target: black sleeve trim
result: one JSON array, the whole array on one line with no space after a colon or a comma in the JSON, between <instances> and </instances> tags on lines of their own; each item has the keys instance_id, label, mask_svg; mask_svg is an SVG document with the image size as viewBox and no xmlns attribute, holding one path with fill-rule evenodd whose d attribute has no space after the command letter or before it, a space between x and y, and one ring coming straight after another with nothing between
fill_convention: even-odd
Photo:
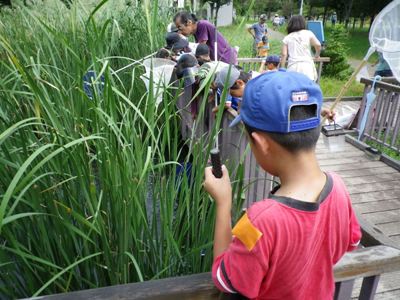
<instances>
[{"instance_id":1,"label":"black sleeve trim","mask_svg":"<svg viewBox=\"0 0 400 300\"><path fill-rule=\"evenodd\" d=\"M227 277L227 273L225 267L224 260L221 260L221 264L220 265L222 273L226 282L231 290L237 293L236 289L233 286L228 276Z\"/></svg>"}]
</instances>

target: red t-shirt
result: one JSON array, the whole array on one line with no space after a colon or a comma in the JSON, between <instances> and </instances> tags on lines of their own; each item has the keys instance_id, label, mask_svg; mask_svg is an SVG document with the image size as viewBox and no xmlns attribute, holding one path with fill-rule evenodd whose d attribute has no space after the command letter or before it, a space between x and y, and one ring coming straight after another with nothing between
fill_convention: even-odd
<instances>
[{"instance_id":1,"label":"red t-shirt","mask_svg":"<svg viewBox=\"0 0 400 300\"><path fill-rule=\"evenodd\" d=\"M239 221L233 230L234 238L228 249L214 260L212 271L213 279L216 286L224 292L232 293L237 292L251 299L302 299L313 300L333 299L334 287L333 267L346 251L350 251L356 248L361 238L360 227L353 211L349 195L343 182L339 176L333 173L328 173L326 183L317 202L313 203L305 202L290 198L271 195L269 199L255 203Z\"/></svg>"}]
</instances>

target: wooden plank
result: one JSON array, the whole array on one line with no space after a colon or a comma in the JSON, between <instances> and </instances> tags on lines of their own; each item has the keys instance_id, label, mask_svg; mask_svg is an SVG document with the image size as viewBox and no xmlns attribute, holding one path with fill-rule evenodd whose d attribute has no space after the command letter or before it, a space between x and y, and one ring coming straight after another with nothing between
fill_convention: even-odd
<instances>
[{"instance_id":1,"label":"wooden plank","mask_svg":"<svg viewBox=\"0 0 400 300\"><path fill-rule=\"evenodd\" d=\"M362 163L371 162L371 159L364 154L363 153L356 157L347 158L335 159L330 159L318 160L319 164L321 167L322 168L326 166L335 165L340 165L344 164L348 165L352 165L354 169L354 164L358 165Z\"/></svg>"},{"instance_id":2,"label":"wooden plank","mask_svg":"<svg viewBox=\"0 0 400 300\"><path fill-rule=\"evenodd\" d=\"M396 171L395 173L383 174L377 174L362 176L356 176L348 178L344 178L343 180L346 185L346 186L358 184L367 184L377 182L383 182L393 180L400 180L400 173Z\"/></svg>"},{"instance_id":3,"label":"wooden plank","mask_svg":"<svg viewBox=\"0 0 400 300\"><path fill-rule=\"evenodd\" d=\"M330 153L316 153L316 156L318 160L333 159L349 158L354 157L358 157L364 153L365 152L363 152L359 150L351 150L347 151Z\"/></svg>"},{"instance_id":4,"label":"wooden plank","mask_svg":"<svg viewBox=\"0 0 400 300\"><path fill-rule=\"evenodd\" d=\"M385 82L378 81L375 83L375 87L380 89L384 89L385 90L399 93L400 91L400 86L392 84ZM361 80L360 82L365 84L368 85L372 85L373 82L374 81L366 78L361 78Z\"/></svg>"},{"instance_id":5,"label":"wooden plank","mask_svg":"<svg viewBox=\"0 0 400 300\"><path fill-rule=\"evenodd\" d=\"M384 294L389 294L391 293L396 294L397 291L400 291L399 281L400 279L400 272L392 272L390 273L386 273L382 274L377 288L376 295L375 299L381 299L380 296ZM352 299L358 299L358 297L362 283L362 279L360 277L359 279L355 280L355 282L352 295Z\"/></svg>"},{"instance_id":6,"label":"wooden plank","mask_svg":"<svg viewBox=\"0 0 400 300\"><path fill-rule=\"evenodd\" d=\"M344 179L344 178L348 178L362 176L368 175L389 174L393 174L399 172L394 169L385 165L385 166L374 168L370 168L362 169L354 168L350 170L343 170L338 172L339 175Z\"/></svg>"},{"instance_id":7,"label":"wooden plank","mask_svg":"<svg viewBox=\"0 0 400 300\"><path fill-rule=\"evenodd\" d=\"M386 200L395 199L399 197L399 191L397 190L390 190L388 191L382 191L365 193L361 193L351 194L352 203L369 202L384 200Z\"/></svg>"},{"instance_id":8,"label":"wooden plank","mask_svg":"<svg viewBox=\"0 0 400 300\"><path fill-rule=\"evenodd\" d=\"M386 246L376 246L374 247L369 247L355 250L355 251L345 254L339 262L335 265L334 269L335 281L344 281L353 279L359 277L365 277L377 275L387 272L399 271L400 265L400 250Z\"/></svg>"},{"instance_id":9,"label":"wooden plank","mask_svg":"<svg viewBox=\"0 0 400 300\"><path fill-rule=\"evenodd\" d=\"M351 151L362 151L357 149L352 146L350 147L345 147L345 148L341 150L331 151L327 148L321 147L318 149L316 149L316 155L327 155L336 154L338 155L350 152Z\"/></svg>"},{"instance_id":10,"label":"wooden plank","mask_svg":"<svg viewBox=\"0 0 400 300\"><path fill-rule=\"evenodd\" d=\"M385 234L391 238L391 236L400 235L400 220L396 221L398 222L393 222L379 225L379 229Z\"/></svg>"},{"instance_id":11,"label":"wooden plank","mask_svg":"<svg viewBox=\"0 0 400 300\"><path fill-rule=\"evenodd\" d=\"M400 283L400 272L392 272L390 273L385 273L381 275L381 279L379 281L378 287L376 291L375 299L380 299L389 295L397 295L400 290L399 281ZM354 285L351 299L358 299L360 292L362 282L362 278L358 278L355 282ZM400 298L390 298L396 300L400 299Z\"/></svg>"},{"instance_id":12,"label":"wooden plank","mask_svg":"<svg viewBox=\"0 0 400 300\"><path fill-rule=\"evenodd\" d=\"M381 279L378 286L377 291L378 294L380 294L398 290L400 290L399 282L400 276L400 272L392 272L390 273L385 273L381 275ZM361 279L358 279L355 284L355 288L357 288L361 287Z\"/></svg>"},{"instance_id":13,"label":"wooden plank","mask_svg":"<svg viewBox=\"0 0 400 300\"><path fill-rule=\"evenodd\" d=\"M173 277L165 279L148 281L141 283L136 283L112 286L108 287L54 295L41 297L44 300L98 300L102 299L137 300L142 300L146 299L150 300L165 300L188 299L198 300L219 299L221 293L214 287L210 273L202 273L200 274L178 277Z\"/></svg>"},{"instance_id":14,"label":"wooden plank","mask_svg":"<svg viewBox=\"0 0 400 300\"><path fill-rule=\"evenodd\" d=\"M381 212L377 212L364 214L362 215L370 222L377 225L382 224L393 222L400 220L400 209L399 209L394 210Z\"/></svg>"},{"instance_id":15,"label":"wooden plank","mask_svg":"<svg viewBox=\"0 0 400 300\"><path fill-rule=\"evenodd\" d=\"M336 152L346 150L351 150L355 148L348 147L350 146L345 142L344 137L345 136L332 136L323 144L317 144L316 149L316 153L321 153L319 152L323 150L327 150L330 152Z\"/></svg>"},{"instance_id":16,"label":"wooden plank","mask_svg":"<svg viewBox=\"0 0 400 300\"><path fill-rule=\"evenodd\" d=\"M400 244L397 243L392 240L382 233L382 232L377 226L373 225L370 221L365 218L365 215L360 215L360 214L356 212L357 218L362 230L362 235L361 244L365 246L387 245L396 248L400 248Z\"/></svg>"},{"instance_id":17,"label":"wooden plank","mask_svg":"<svg viewBox=\"0 0 400 300\"><path fill-rule=\"evenodd\" d=\"M400 189L400 185L398 180L392 180L394 181L377 182L357 184L347 186L347 188L350 194L363 193L373 192L377 191L398 190ZM398 193L399 193L400 196L400 190Z\"/></svg>"},{"instance_id":18,"label":"wooden plank","mask_svg":"<svg viewBox=\"0 0 400 300\"><path fill-rule=\"evenodd\" d=\"M400 245L400 235L392 235L394 236L390 236L391 241L392 240L399 245ZM382 226L381 224L380 226Z\"/></svg>"},{"instance_id":19,"label":"wooden plank","mask_svg":"<svg viewBox=\"0 0 400 300\"><path fill-rule=\"evenodd\" d=\"M352 170L356 169L360 170L362 169L375 168L386 166L385 164L379 161L371 161L367 162L361 163L357 165L351 164L343 164L326 166L322 168L323 170L332 171L338 172L340 175L340 171Z\"/></svg>"},{"instance_id":20,"label":"wooden plank","mask_svg":"<svg viewBox=\"0 0 400 300\"><path fill-rule=\"evenodd\" d=\"M198 300L226 299L217 290L212 282L210 272L198 274L143 282L108 287L40 297L44 300L96 300L102 299L139 300L149 299L156 300L189 299ZM345 254L341 260L334 267L335 282L351 280L360 277L379 275L383 273L400 270L400 250L391 247L383 246L378 246L360 249Z\"/></svg>"},{"instance_id":21,"label":"wooden plank","mask_svg":"<svg viewBox=\"0 0 400 300\"><path fill-rule=\"evenodd\" d=\"M400 298L400 289L397 290L391 291L390 291L382 293L377 294L375 298L377 300L399 300ZM400 278L397 279L400 280Z\"/></svg>"},{"instance_id":22,"label":"wooden plank","mask_svg":"<svg viewBox=\"0 0 400 300\"><path fill-rule=\"evenodd\" d=\"M326 140L331 138L332 137L327 137L322 134L318 141L315 148L317 151L315 152L319 153L319 151L326 151L331 149L329 146L334 143L332 142L331 144L330 140ZM356 148L352 145L351 144L346 142L347 143L341 144L342 148L342 151L347 150L357 150L361 151L360 149ZM334 149L337 151L339 150Z\"/></svg>"},{"instance_id":23,"label":"wooden plank","mask_svg":"<svg viewBox=\"0 0 400 300\"><path fill-rule=\"evenodd\" d=\"M392 291L396 290L400 290L400 284L399 286L400 278L400 273L398 270L397 272L385 273L381 275L381 279L377 289L377 293L383 293Z\"/></svg>"},{"instance_id":24,"label":"wooden plank","mask_svg":"<svg viewBox=\"0 0 400 300\"><path fill-rule=\"evenodd\" d=\"M379 212L387 211L391 210L400 209L400 201L399 199L396 199L392 200L385 200L376 202L372 202L360 203L353 204L354 210L355 208L357 212L364 214L366 213Z\"/></svg>"}]
</instances>

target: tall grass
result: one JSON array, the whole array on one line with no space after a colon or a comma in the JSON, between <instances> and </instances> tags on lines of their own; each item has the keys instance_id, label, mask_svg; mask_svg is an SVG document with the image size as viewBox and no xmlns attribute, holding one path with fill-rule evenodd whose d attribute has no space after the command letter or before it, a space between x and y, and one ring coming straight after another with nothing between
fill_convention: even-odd
<instances>
[{"instance_id":1,"label":"tall grass","mask_svg":"<svg viewBox=\"0 0 400 300\"><path fill-rule=\"evenodd\" d=\"M213 138L192 141L187 154L182 153L182 142L179 138L180 118L175 104L181 89L170 88L164 94L163 102L157 107L153 95L147 93L142 82L137 78L144 70L139 64L124 68L129 63L153 52L163 43L165 26L170 18L169 14L159 9L157 2L144 1L141 7L120 5L104 0L96 7L89 7L78 1L69 10L62 6L47 7L47 2L0 12L0 198L0 298L16 298L55 293L199 272L209 270L212 258L211 250L214 220L214 205L202 189L203 173ZM82 77L91 68L106 79L103 92L97 91L92 100L85 95L82 85ZM191 172L179 172L179 167L192 165ZM237 194L241 194L239 181L234 187ZM200 119L207 101L203 101ZM241 203L237 203L236 212L240 210Z\"/></svg>"}]
</instances>

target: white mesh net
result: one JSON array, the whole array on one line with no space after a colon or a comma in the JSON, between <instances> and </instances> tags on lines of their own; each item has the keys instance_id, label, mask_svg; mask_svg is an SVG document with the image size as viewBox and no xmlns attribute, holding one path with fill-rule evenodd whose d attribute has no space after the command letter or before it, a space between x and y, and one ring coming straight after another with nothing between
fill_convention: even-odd
<instances>
[{"instance_id":1,"label":"white mesh net","mask_svg":"<svg viewBox=\"0 0 400 300\"><path fill-rule=\"evenodd\" d=\"M161 103L164 89L169 83L176 63L170 60L158 58L150 58L143 61L143 65L146 69L146 73L140 76L144 82L146 87L149 92L150 86L150 78L152 78L153 86L153 97L155 98L155 102L157 106Z\"/></svg>"},{"instance_id":2,"label":"white mesh net","mask_svg":"<svg viewBox=\"0 0 400 300\"><path fill-rule=\"evenodd\" d=\"M370 45L378 51L382 53L384 58L388 63L394 75L399 82L400 80L400 0L394 0L383 9L376 17L372 25L369 36Z\"/></svg>"}]
</instances>

